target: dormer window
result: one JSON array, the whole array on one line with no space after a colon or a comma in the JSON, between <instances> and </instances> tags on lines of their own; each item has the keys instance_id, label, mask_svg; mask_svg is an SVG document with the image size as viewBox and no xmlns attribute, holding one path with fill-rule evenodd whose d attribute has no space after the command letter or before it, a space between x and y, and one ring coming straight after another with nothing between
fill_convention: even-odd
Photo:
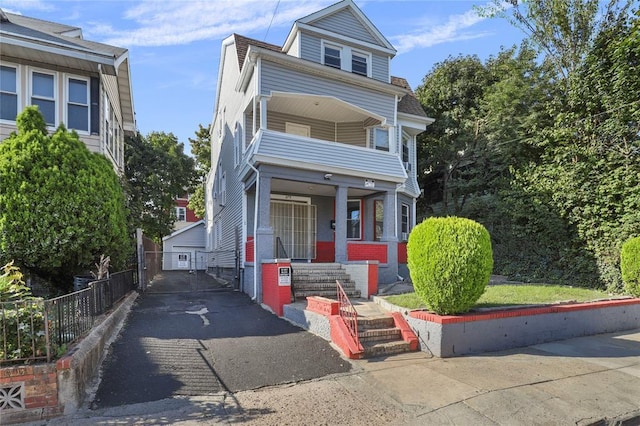
<instances>
[{"instance_id":1,"label":"dormer window","mask_svg":"<svg viewBox=\"0 0 640 426\"><path fill-rule=\"evenodd\" d=\"M324 45L324 64L334 68L341 69L341 48L329 45Z\"/></svg>"},{"instance_id":2,"label":"dormer window","mask_svg":"<svg viewBox=\"0 0 640 426\"><path fill-rule=\"evenodd\" d=\"M352 51L352 72L359 75L368 76L368 57Z\"/></svg>"},{"instance_id":3,"label":"dormer window","mask_svg":"<svg viewBox=\"0 0 640 426\"><path fill-rule=\"evenodd\" d=\"M363 51L357 50L347 45L342 45L331 42L326 42L322 40L322 63L327 66L367 77L371 77L371 54Z\"/></svg>"}]
</instances>

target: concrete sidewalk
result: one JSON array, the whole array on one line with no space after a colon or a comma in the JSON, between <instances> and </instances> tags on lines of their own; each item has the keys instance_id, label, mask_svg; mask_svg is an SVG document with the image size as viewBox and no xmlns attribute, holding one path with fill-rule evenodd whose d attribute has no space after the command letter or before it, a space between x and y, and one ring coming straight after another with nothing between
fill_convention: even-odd
<instances>
[{"instance_id":1,"label":"concrete sidewalk","mask_svg":"<svg viewBox=\"0 0 640 426\"><path fill-rule=\"evenodd\" d=\"M383 425L543 425L640 424L640 329L629 332L585 337L501 352L447 359L434 358L424 353L413 353L385 358L353 361L354 367L351 372L298 383L227 394L179 398L98 410L83 410L71 418L55 419L48 424L227 424L234 423L264 425Z\"/></svg>"}]
</instances>

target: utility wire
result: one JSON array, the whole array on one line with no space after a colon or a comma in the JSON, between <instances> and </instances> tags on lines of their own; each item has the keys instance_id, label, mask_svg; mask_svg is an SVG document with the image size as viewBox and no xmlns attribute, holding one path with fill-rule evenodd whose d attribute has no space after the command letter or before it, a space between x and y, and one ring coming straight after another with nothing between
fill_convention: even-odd
<instances>
[{"instance_id":1,"label":"utility wire","mask_svg":"<svg viewBox=\"0 0 640 426\"><path fill-rule=\"evenodd\" d=\"M273 22L277 12L280 2L280 0L278 0L276 4L275 8L273 12L271 20L265 34L263 41L267 42L266 41L268 34Z\"/></svg>"}]
</instances>

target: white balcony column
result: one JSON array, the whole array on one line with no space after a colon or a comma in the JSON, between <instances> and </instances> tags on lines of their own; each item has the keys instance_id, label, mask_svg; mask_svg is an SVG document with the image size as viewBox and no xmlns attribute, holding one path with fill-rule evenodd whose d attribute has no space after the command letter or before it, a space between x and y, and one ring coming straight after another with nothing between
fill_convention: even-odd
<instances>
[{"instance_id":1,"label":"white balcony column","mask_svg":"<svg viewBox=\"0 0 640 426\"><path fill-rule=\"evenodd\" d=\"M265 130L267 129L267 98L265 97L261 97L260 100L260 129Z\"/></svg>"},{"instance_id":2,"label":"white balcony column","mask_svg":"<svg viewBox=\"0 0 640 426\"><path fill-rule=\"evenodd\" d=\"M344 186L339 186L336 188L335 201L335 261L339 263L345 263L347 260L347 210L348 188Z\"/></svg>"}]
</instances>

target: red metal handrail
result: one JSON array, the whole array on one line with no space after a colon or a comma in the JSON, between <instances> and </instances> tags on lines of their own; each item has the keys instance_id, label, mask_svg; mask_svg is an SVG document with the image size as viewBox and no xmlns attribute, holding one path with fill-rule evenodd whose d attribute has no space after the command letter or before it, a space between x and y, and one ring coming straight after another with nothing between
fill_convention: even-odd
<instances>
[{"instance_id":1,"label":"red metal handrail","mask_svg":"<svg viewBox=\"0 0 640 426\"><path fill-rule=\"evenodd\" d=\"M360 345L358 334L358 329L357 312L345 292L339 280L336 280L337 288L337 299L339 303L339 314L354 340L357 348L361 346Z\"/></svg>"}]
</instances>

